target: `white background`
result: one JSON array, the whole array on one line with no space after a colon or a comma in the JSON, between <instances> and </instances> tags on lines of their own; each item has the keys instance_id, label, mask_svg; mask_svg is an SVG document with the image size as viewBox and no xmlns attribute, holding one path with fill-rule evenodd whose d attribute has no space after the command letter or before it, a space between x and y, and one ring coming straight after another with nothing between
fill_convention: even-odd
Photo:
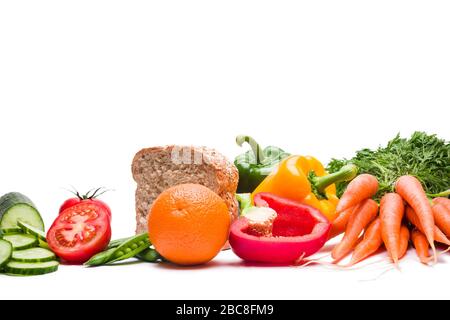
<instances>
[{"instance_id":1,"label":"white background","mask_svg":"<svg viewBox=\"0 0 450 320\"><path fill-rule=\"evenodd\" d=\"M134 154L143 147L168 144L191 144L215 147L231 159L243 150L234 145L235 134L250 133L263 144L278 145L293 153L316 155L325 163L332 157L349 157L361 147L375 147L400 132L405 136L419 129L449 139L450 69L450 5L448 1L159 1L4 1L0 2L0 192L21 191L33 199L42 213L48 228L57 213L59 205L69 194L61 188L73 185L83 191L98 185L116 189L103 197L113 208L113 237L130 236L134 231L134 185L129 168ZM303 298L448 298L450 259L433 267L420 266L413 251L402 264L402 271L392 271L375 281L367 281L382 273L381 265L350 271L331 270L323 267L299 268L274 268L246 266L228 250L207 266L186 269L170 266L145 264L89 269L63 266L56 274L31 278L0 277L0 298L248 298L252 299Z\"/></svg>"}]
</instances>

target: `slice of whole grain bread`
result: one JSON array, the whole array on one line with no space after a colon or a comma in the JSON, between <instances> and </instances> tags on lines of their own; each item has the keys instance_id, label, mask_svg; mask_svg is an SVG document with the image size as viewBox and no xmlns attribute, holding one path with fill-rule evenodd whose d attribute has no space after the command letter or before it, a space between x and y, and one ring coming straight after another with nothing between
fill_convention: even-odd
<instances>
[{"instance_id":1,"label":"slice of whole grain bread","mask_svg":"<svg viewBox=\"0 0 450 320\"><path fill-rule=\"evenodd\" d=\"M236 217L238 212L237 203L235 199L235 194L238 182L238 172L236 167L221 154L213 149L202 147L191 147L173 146L147 148L140 151L134 157L132 164L132 169L133 177L137 184L136 197L136 233L147 232L147 217L152 204L161 192L172 186L185 183L195 183L203 185L209 188L223 198L230 211L231 217Z\"/></svg>"}]
</instances>

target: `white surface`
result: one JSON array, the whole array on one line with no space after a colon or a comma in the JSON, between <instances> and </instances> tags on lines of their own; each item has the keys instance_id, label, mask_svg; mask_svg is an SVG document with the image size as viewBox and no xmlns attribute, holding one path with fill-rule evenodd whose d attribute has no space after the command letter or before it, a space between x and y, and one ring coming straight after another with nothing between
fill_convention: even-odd
<instances>
[{"instance_id":1,"label":"white surface","mask_svg":"<svg viewBox=\"0 0 450 320\"><path fill-rule=\"evenodd\" d=\"M278 145L294 153L313 154L325 162L332 157L350 156L361 147L375 147L400 132L408 136L413 130L424 130L449 139L450 69L450 4L446 1L338 1L293 2L245 1L172 1L156 2L94 1L4 1L0 3L0 134L1 139L0 192L20 191L30 196L42 211L47 227L51 224L60 204L68 195L62 188L72 184L83 190L96 186L105 186L116 189L103 198L113 207L113 237L127 236L134 231L134 184L129 170L135 152L143 147L170 143L207 145L218 149L231 158L243 151L233 144L237 133L250 133L264 144ZM450 263L441 263L432 268L422 267L413 256L402 264L402 273L392 271L376 281L360 282L377 275L371 268L346 272L317 267L303 269L243 267L231 252L225 252L209 265L198 269L177 269L146 264L92 269L65 267L55 274L31 278L0 277L0 298L372 298L450 298L448 291Z\"/></svg>"}]
</instances>

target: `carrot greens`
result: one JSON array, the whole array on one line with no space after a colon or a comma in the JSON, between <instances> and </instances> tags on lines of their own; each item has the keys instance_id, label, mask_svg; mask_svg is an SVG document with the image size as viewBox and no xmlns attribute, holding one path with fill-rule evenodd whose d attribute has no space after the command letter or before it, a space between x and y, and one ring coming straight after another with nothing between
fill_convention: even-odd
<instances>
[{"instance_id":1,"label":"carrot greens","mask_svg":"<svg viewBox=\"0 0 450 320\"><path fill-rule=\"evenodd\" d=\"M379 180L379 189L374 199L380 200L383 195L394 190L394 185L398 178L404 175L411 175L416 177L422 184L427 194L438 194L450 188L450 143L433 135L428 135L423 132L414 132L409 139L402 138L398 135L393 139L384 147L380 146L377 150L365 149L358 151L354 157L350 159L332 159L327 168L330 173L336 172L346 164L352 163L359 167L359 173L366 173L374 175ZM349 182L341 182L337 184L337 193L340 197L345 190Z\"/></svg>"}]
</instances>

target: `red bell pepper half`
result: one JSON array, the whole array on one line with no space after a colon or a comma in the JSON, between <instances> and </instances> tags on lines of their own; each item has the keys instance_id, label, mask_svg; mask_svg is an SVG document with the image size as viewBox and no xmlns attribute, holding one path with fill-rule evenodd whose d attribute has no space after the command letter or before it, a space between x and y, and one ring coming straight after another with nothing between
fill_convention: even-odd
<instances>
[{"instance_id":1,"label":"red bell pepper half","mask_svg":"<svg viewBox=\"0 0 450 320\"><path fill-rule=\"evenodd\" d=\"M272 224L272 234L269 236L259 236L254 234L249 228L249 220L244 216L235 221L231 227L229 241L234 253L244 260L248 261L269 263L276 264L289 264L293 263L302 256L306 257L315 253L323 247L327 239L331 225L326 217L316 209L307 205L268 193L260 193L254 196L254 202L257 207L269 207L275 211L277 215Z\"/></svg>"}]
</instances>

